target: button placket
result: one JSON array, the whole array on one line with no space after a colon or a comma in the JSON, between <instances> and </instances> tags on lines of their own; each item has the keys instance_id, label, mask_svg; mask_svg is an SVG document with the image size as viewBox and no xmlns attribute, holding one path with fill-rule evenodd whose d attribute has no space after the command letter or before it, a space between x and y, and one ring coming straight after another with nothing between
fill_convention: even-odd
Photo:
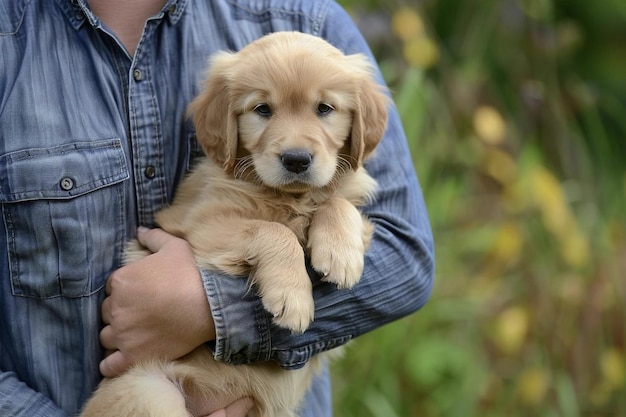
<instances>
[{"instance_id":1,"label":"button placket","mask_svg":"<svg viewBox=\"0 0 626 417\"><path fill-rule=\"evenodd\" d=\"M152 165L148 165L144 170L144 176L145 174L146 178L151 179L155 177L156 173L156 168Z\"/></svg>"},{"instance_id":2,"label":"button placket","mask_svg":"<svg viewBox=\"0 0 626 417\"><path fill-rule=\"evenodd\" d=\"M134 80L138 82L142 80L143 78L143 74L141 70L142 69L136 68L133 71L133 76Z\"/></svg>"},{"instance_id":3,"label":"button placket","mask_svg":"<svg viewBox=\"0 0 626 417\"><path fill-rule=\"evenodd\" d=\"M145 42L140 41L128 73L129 83L128 93L129 117L133 157L136 175L136 198L138 206L138 221L142 224L152 224L154 220L154 213L166 203L168 193L163 163L161 120L159 110L157 88L153 85L154 79L150 69L151 61L148 57L153 51L154 46L152 42L154 32L158 27L157 20L153 19L148 21L144 30Z\"/></svg>"}]
</instances>

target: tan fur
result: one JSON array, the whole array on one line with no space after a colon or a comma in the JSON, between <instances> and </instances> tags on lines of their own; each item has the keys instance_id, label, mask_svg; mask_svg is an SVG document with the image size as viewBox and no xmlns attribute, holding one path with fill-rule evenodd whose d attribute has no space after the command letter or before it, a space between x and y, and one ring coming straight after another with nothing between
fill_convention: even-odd
<instances>
[{"instance_id":1,"label":"tan fur","mask_svg":"<svg viewBox=\"0 0 626 417\"><path fill-rule=\"evenodd\" d=\"M376 183L361 166L381 139L386 126L386 97L374 81L366 57L359 55L346 56L320 38L284 31L261 38L237 53L220 53L213 58L203 91L190 105L199 140L210 159L203 160L181 184L172 205L158 213L157 220L163 229L186 239L193 248L199 267L222 271L232 275L247 275L277 325L298 332L304 332L314 318L314 305L310 278L305 268L305 256L310 256L313 268L340 288L350 288L358 282L363 268L364 254L373 233L373 225L356 209L372 197ZM142 363L118 378L105 380L83 410L82 417L111 416L189 417L184 398L197 395L224 395L234 398L252 396L256 405L249 415L255 417L293 417L312 377L327 354L316 355L304 368L294 371L283 370L275 363L234 366L215 361L207 348L201 347L178 361ZM302 175L288 171L281 162L281 155L292 150L308 152L312 157L310 165ZM264 103L271 111L271 117L264 116L254 109ZM129 260L146 256L135 244ZM317 111L321 104L331 106L333 110L323 116Z\"/></svg>"}]
</instances>

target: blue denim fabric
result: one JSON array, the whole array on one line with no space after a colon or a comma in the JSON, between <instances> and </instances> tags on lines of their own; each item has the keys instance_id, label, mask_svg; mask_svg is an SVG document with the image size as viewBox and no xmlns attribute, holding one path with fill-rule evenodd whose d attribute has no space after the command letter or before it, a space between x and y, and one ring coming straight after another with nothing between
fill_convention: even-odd
<instances>
[{"instance_id":1,"label":"blue denim fabric","mask_svg":"<svg viewBox=\"0 0 626 417\"><path fill-rule=\"evenodd\" d=\"M267 32L294 30L320 35L347 53L370 52L348 15L332 1L169 0L161 13L148 21L134 57L130 57L113 34L91 12L85 0L0 0L0 298L0 416L74 416L99 381L98 362L103 354L97 337L101 326L99 311L107 276L119 266L125 241L133 236L138 225L154 226L154 213L169 202L195 155L200 153L191 123L185 119L185 106L197 92L209 54L221 49L237 50ZM366 166L381 185L377 201L366 210L377 226L361 283L352 290L339 291L313 277L316 303L315 323L301 336L271 326L271 318L243 280L202 271L203 281L216 323L217 338L213 346L216 359L236 364L275 359L285 368L299 368L314 354L343 344L359 335L420 309L431 293L433 273L433 245L427 214L397 113L392 109L388 131L375 156ZM327 417L331 415L329 375L326 369L314 384L301 413L303 417Z\"/></svg>"}]
</instances>

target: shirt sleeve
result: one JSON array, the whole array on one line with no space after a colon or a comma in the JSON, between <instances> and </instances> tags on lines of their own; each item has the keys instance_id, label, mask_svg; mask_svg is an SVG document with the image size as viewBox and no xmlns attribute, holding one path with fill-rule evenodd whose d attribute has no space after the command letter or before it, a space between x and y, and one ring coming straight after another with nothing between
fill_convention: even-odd
<instances>
[{"instance_id":1,"label":"shirt sleeve","mask_svg":"<svg viewBox=\"0 0 626 417\"><path fill-rule=\"evenodd\" d=\"M332 284L324 283L311 271L316 309L314 321L302 335L296 335L272 325L271 319L245 278L234 278L207 271L201 273L216 325L216 336L214 351L216 359L236 364L273 360L285 368L300 368L314 355L341 345L358 336L416 311L425 304L432 290L434 271L434 254L432 234L426 208L397 110L391 105L386 134L376 150L375 156L366 163L366 169L378 182L377 200L363 210L375 225L374 237L366 255L364 272L360 282L351 290L339 290ZM363 53L374 59L365 41L347 13L332 1L319 34L345 53Z\"/></svg>"},{"instance_id":2,"label":"shirt sleeve","mask_svg":"<svg viewBox=\"0 0 626 417\"><path fill-rule=\"evenodd\" d=\"M0 416L25 417L67 417L65 413L61 410L49 399L42 394L34 391L25 384L17 379L14 373L10 372L0 372Z\"/></svg>"}]
</instances>

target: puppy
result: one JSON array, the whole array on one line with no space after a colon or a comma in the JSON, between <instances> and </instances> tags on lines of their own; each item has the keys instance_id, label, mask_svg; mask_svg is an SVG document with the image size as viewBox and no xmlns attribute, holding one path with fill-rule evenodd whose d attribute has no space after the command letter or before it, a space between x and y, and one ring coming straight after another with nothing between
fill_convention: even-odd
<instances>
[{"instance_id":1,"label":"puppy","mask_svg":"<svg viewBox=\"0 0 626 417\"><path fill-rule=\"evenodd\" d=\"M373 233L373 225L356 209L372 199L376 184L361 165L380 141L386 128L388 98L375 82L368 59L360 54L347 56L320 38L295 32L280 32L263 37L235 53L222 52L213 57L203 91L190 105L199 141L207 156L180 185L172 205L157 213L157 221L163 229L187 240L193 249L199 267L221 271L234 276L247 276L276 325L297 333L305 331L314 318L314 305L311 280L305 266L305 256L324 280L343 288L351 288L360 280L364 262L364 254ZM283 370L275 363L234 366L217 362L205 347L200 347L183 358L172 362L155 361L139 364L120 377L105 380L83 409L82 417L115 416L190 417L184 399L197 395L210 396L226 395L231 398L252 397L256 405L249 415L255 417L294 417L313 375L327 352L312 358L304 368L290 371ZM135 242L128 252L128 262L146 255Z\"/></svg>"}]
</instances>

